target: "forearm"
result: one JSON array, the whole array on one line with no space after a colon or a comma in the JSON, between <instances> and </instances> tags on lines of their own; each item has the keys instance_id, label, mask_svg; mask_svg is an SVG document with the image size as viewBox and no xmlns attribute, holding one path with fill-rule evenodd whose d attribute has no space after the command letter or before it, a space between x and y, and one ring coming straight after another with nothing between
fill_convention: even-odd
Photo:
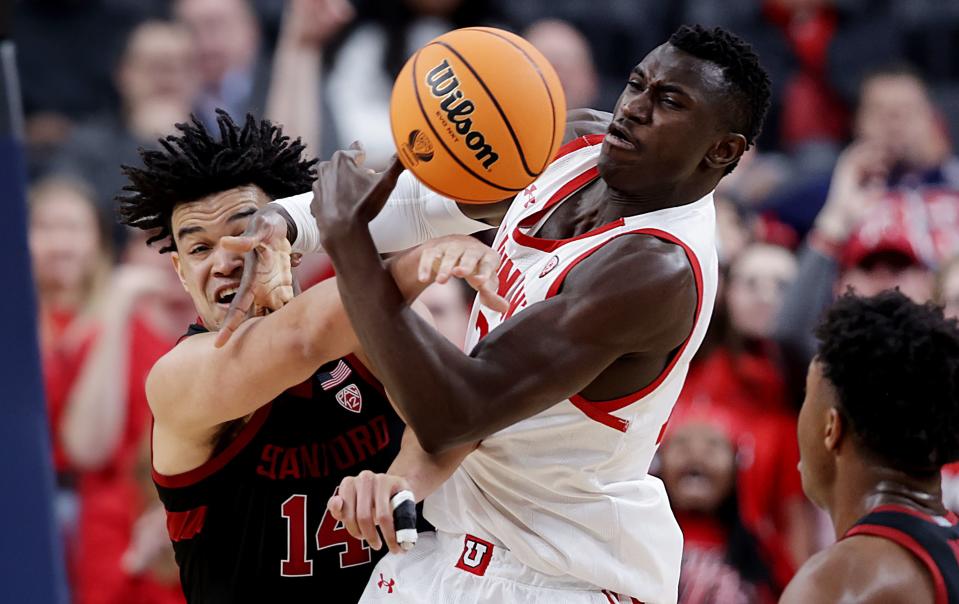
<instances>
[{"instance_id":1,"label":"forearm","mask_svg":"<svg viewBox=\"0 0 959 604\"><path fill-rule=\"evenodd\" d=\"M71 392L60 428L60 437L66 453L77 467L88 469L96 468L110 458L121 440L127 416L127 398L129 379L130 330L129 325L130 303L122 302L104 313L105 320L101 322L102 327Z\"/></svg>"},{"instance_id":2,"label":"forearm","mask_svg":"<svg viewBox=\"0 0 959 604\"><path fill-rule=\"evenodd\" d=\"M290 38L290 20L292 16L289 11L285 11L280 37L274 54L272 74L267 99L266 114L268 118L283 126L285 133L302 139L308 154L314 157L319 156L321 131L320 116L320 96L322 54L319 47L304 44Z\"/></svg>"},{"instance_id":3,"label":"forearm","mask_svg":"<svg viewBox=\"0 0 959 604\"><path fill-rule=\"evenodd\" d=\"M358 228L338 236L350 241L349 250L343 245L331 245L329 253L338 271L337 283L343 303L355 329L357 338L374 365L400 411L418 437L425 450L433 453L465 442L466 433L458 434L449 428L460 424L464 413L481 394L461 386L465 382L476 382L481 390L484 380L473 380L471 359L431 328L408 307L398 286L384 269L367 230Z\"/></svg>"},{"instance_id":4,"label":"forearm","mask_svg":"<svg viewBox=\"0 0 959 604\"><path fill-rule=\"evenodd\" d=\"M418 502L429 496L439 488L452 474L468 454L475 449L477 443L471 443L457 447L443 453L435 454L428 453L423 449L412 430L406 430L403 437L401 450L388 470L388 474L401 476L407 480Z\"/></svg>"}]
</instances>

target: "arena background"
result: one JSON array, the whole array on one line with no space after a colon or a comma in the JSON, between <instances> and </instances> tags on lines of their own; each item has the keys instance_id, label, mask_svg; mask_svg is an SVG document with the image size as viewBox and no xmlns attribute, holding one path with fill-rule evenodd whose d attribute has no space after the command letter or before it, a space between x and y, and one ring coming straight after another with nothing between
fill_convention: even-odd
<instances>
[{"instance_id":1,"label":"arena background","mask_svg":"<svg viewBox=\"0 0 959 604\"><path fill-rule=\"evenodd\" d=\"M149 481L148 412L142 387L147 371L192 320L191 307L168 262L114 219L113 199L123 185L120 167L192 114L211 124L215 107L272 118L321 158L357 139L366 143L373 166L383 166L393 151L387 122L391 81L411 52L437 34L463 25L495 25L526 35L554 63L566 89L569 106L611 110L630 69L682 22L725 26L752 42L773 79L774 101L760 144L721 185L717 193L723 286L709 337L692 369L658 463L687 539L681 600L697 586L723 603L730 576L765 585L748 596L759 603L773 597L803 560L832 540L828 521L802 497L796 465L795 421L807 362L815 349L810 330L830 298L850 285L865 294L896 286L917 300L934 299L959 316L959 162L953 150L959 134L959 3L936 0L356 0L8 0L0 6L0 195L6 211L0 250L6 272L1 308L0 405L0 519L0 602L182 602L162 517ZM458 285L434 286L423 296L445 334L459 344L463 340L469 301ZM732 531L748 531L763 573L726 555ZM709 468L702 452L717 436L731 446L729 464ZM329 264L319 256L298 269L305 285L331 276ZM947 504L959 512L959 481L948 468L943 477ZM688 485L705 476L706 496Z\"/></svg>"}]
</instances>

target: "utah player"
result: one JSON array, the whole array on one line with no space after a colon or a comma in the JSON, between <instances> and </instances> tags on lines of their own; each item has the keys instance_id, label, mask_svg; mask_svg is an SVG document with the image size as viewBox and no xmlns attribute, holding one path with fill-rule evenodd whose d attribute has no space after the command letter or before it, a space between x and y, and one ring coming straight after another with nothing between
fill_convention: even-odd
<instances>
[{"instance_id":1,"label":"utah player","mask_svg":"<svg viewBox=\"0 0 959 604\"><path fill-rule=\"evenodd\" d=\"M340 291L359 337L401 412L427 451L440 452L479 442L478 447L426 502L425 515L439 530L404 556L388 555L377 567L362 601L555 602L610 602L620 594L647 602L673 602L676 598L682 540L661 483L646 473L692 357L704 337L718 283L712 191L757 137L768 105L769 80L749 46L726 31L683 27L638 64L602 133L573 139L527 192L499 205L476 207L490 223L500 223L494 246L502 255L499 292L511 301L505 314L478 303L474 308L467 356L404 308L402 297L380 262L367 224L385 203L394 231L416 231L397 217L397 196L418 225L433 221L411 196L409 180L403 181L392 199L376 191L357 201L376 181L342 153L324 165L312 206L323 245L337 267ZM368 478L351 482L357 497L334 498L331 505L356 534L373 531L366 506L376 485ZM401 169L395 164L377 186L394 183ZM309 220L296 220L299 234L310 227Z\"/></svg>"},{"instance_id":2,"label":"utah player","mask_svg":"<svg viewBox=\"0 0 959 604\"><path fill-rule=\"evenodd\" d=\"M944 318L940 308L916 304L897 291L887 291L867 299L848 294L836 301L818 329L819 351L809 369L805 398L799 419L800 466L805 494L830 513L839 542L811 558L800 570L783 594L782 603L831 602L937 604L959 604L959 529L956 517L943 506L940 471L943 465L959 459L959 325Z\"/></svg>"},{"instance_id":3,"label":"utah player","mask_svg":"<svg viewBox=\"0 0 959 604\"><path fill-rule=\"evenodd\" d=\"M126 168L129 194L119 202L123 223L154 232L151 241L162 241L200 317L177 346L157 362L147 380L147 396L155 418L152 434L154 480L165 509L184 590L190 602L285 602L313 600L320 594L336 594L338 601L354 601L363 589L377 556L368 543L352 538L326 510L326 503L343 476L363 470L386 471L399 450L404 427L389 404L378 381L357 358L359 348L332 281L321 283L291 300L293 289L288 241L274 237L272 224L254 224L255 239L236 241L255 212L273 198L308 190L316 174L312 163L301 159L302 145L285 138L276 126L248 117L241 129L223 112L218 119L221 138L212 137L201 124L179 125L179 136L164 139L162 150L143 152L143 168ZM258 316L242 321L228 346L214 347L214 338L244 270L242 255L233 248L255 242L261 260L253 279ZM452 254L477 285L492 277L498 259L491 249L461 236L433 243L430 254ZM406 297L413 298L427 285L417 279L419 250L397 258L390 267ZM402 456L423 455L414 438L405 438ZM397 550L392 532L386 532L387 541Z\"/></svg>"}]
</instances>

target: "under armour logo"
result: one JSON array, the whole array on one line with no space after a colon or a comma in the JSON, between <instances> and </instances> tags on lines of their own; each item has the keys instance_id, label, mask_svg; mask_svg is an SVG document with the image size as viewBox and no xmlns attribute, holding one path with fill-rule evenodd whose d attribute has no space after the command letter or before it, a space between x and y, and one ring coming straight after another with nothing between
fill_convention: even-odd
<instances>
[{"instance_id":1,"label":"under armour logo","mask_svg":"<svg viewBox=\"0 0 959 604\"><path fill-rule=\"evenodd\" d=\"M389 594L393 593L393 586L395 585L395 581L392 578L387 581L384 577L383 573L379 573L380 578L377 584L380 589L386 588Z\"/></svg>"},{"instance_id":2,"label":"under armour logo","mask_svg":"<svg viewBox=\"0 0 959 604\"><path fill-rule=\"evenodd\" d=\"M528 198L524 204L524 208L528 208L536 202L535 196L533 194L537 188L535 184L533 184L528 187L524 189L524 195Z\"/></svg>"}]
</instances>

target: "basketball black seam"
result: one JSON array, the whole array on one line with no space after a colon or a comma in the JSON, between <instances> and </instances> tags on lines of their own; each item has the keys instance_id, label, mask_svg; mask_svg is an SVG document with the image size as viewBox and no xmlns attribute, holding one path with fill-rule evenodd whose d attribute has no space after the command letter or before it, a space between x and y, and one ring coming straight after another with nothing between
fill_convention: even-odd
<instances>
[{"instance_id":1,"label":"basketball black seam","mask_svg":"<svg viewBox=\"0 0 959 604\"><path fill-rule=\"evenodd\" d=\"M538 177L539 173L535 173L531 171L526 160L524 151L518 140L509 120L497 100L483 80L467 60L457 51L453 47L446 43L441 41L436 41L435 44L443 46L452 52L467 68L473 75L484 90L491 101L499 113L510 134L524 169L529 177Z\"/></svg>"},{"instance_id":2,"label":"basketball black seam","mask_svg":"<svg viewBox=\"0 0 959 604\"><path fill-rule=\"evenodd\" d=\"M524 188L509 188L498 185L486 179L475 172L460 160L457 156L446 144L432 123L430 118L426 112L421 100L417 82L416 67L419 56L419 52L413 57L413 64L411 70L414 91L419 108L424 119L438 141L448 153L451 158L459 165L478 180L494 188L505 191L516 193Z\"/></svg>"},{"instance_id":3,"label":"basketball black seam","mask_svg":"<svg viewBox=\"0 0 959 604\"><path fill-rule=\"evenodd\" d=\"M555 105L550 88L544 76L537 63L519 46L511 40L487 28L477 27L471 27L463 29L485 33L499 38L514 46L527 59L541 79L547 92L551 107L552 131L550 149L553 149L555 145L556 129ZM553 159L548 153L540 173L542 173Z\"/></svg>"}]
</instances>

